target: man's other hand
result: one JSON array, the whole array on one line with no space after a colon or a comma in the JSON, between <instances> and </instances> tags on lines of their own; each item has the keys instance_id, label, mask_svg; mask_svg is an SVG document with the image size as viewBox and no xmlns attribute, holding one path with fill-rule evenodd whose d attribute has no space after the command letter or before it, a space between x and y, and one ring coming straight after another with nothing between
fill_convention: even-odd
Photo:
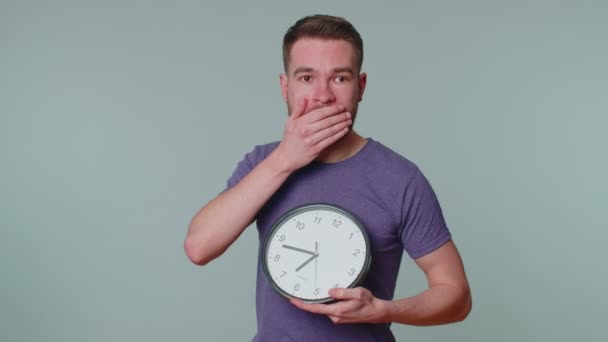
<instances>
[{"instance_id":1,"label":"man's other hand","mask_svg":"<svg viewBox=\"0 0 608 342\"><path fill-rule=\"evenodd\" d=\"M313 313L327 315L335 324L354 323L382 323L387 321L385 307L386 301L377 298L368 290L362 287L352 288L353 289L339 288L334 288L329 291L329 296L340 301L330 304L310 304L297 299L291 299L290 302L297 307L303 310Z\"/></svg>"},{"instance_id":2,"label":"man's other hand","mask_svg":"<svg viewBox=\"0 0 608 342\"><path fill-rule=\"evenodd\" d=\"M297 105L287 120L284 131L283 139L277 148L277 152L284 163L283 165L290 171L294 171L308 164L316 158L323 150L337 141L347 133L352 122L351 113L345 111L343 106L339 104L317 108L307 113L306 112L307 102L304 98Z\"/></svg>"}]
</instances>

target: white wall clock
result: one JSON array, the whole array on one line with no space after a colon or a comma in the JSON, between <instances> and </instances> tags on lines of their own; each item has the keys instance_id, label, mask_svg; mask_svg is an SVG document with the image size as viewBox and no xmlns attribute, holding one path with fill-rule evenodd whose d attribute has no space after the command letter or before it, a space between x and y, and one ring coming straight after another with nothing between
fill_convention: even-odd
<instances>
[{"instance_id":1,"label":"white wall clock","mask_svg":"<svg viewBox=\"0 0 608 342\"><path fill-rule=\"evenodd\" d=\"M350 288L355 287L365 278L371 262L371 254L369 238L364 227L354 215L346 210L330 204L310 204L292 209L283 215L272 227L264 242L261 257L263 270L272 287L280 294L288 299L294 297L310 303L325 303L333 300L327 293L333 287Z\"/></svg>"}]
</instances>

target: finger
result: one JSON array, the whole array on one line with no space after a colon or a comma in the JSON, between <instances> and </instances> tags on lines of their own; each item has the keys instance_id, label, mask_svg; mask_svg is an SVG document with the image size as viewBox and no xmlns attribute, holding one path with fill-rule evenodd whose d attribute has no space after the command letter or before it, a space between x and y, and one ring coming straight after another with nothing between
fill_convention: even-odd
<instances>
[{"instance_id":1,"label":"finger","mask_svg":"<svg viewBox=\"0 0 608 342\"><path fill-rule=\"evenodd\" d=\"M354 318L342 316L335 316L329 315L330 320L335 324L340 324L357 323L361 323L363 322Z\"/></svg>"},{"instance_id":2,"label":"finger","mask_svg":"<svg viewBox=\"0 0 608 342\"><path fill-rule=\"evenodd\" d=\"M289 300L292 304L302 310L317 314L329 315L329 314L333 313L331 307L336 304L329 305L323 304L306 303L300 300L293 298Z\"/></svg>"},{"instance_id":3,"label":"finger","mask_svg":"<svg viewBox=\"0 0 608 342\"><path fill-rule=\"evenodd\" d=\"M364 288L359 287L354 288L334 288L330 289L329 294L332 298L340 300L347 300L356 299L358 300L364 298L365 292Z\"/></svg>"},{"instance_id":4,"label":"finger","mask_svg":"<svg viewBox=\"0 0 608 342\"><path fill-rule=\"evenodd\" d=\"M303 115L306 109L307 100L306 98L302 98L297 104L290 116L292 119L296 119Z\"/></svg>"},{"instance_id":5,"label":"finger","mask_svg":"<svg viewBox=\"0 0 608 342\"><path fill-rule=\"evenodd\" d=\"M317 143L316 147L321 151L333 144L348 133L349 129L348 126L340 131L333 135Z\"/></svg>"},{"instance_id":6,"label":"finger","mask_svg":"<svg viewBox=\"0 0 608 342\"><path fill-rule=\"evenodd\" d=\"M329 290L329 296L335 299L345 300L348 299L352 299L354 298L352 292L353 289L341 288L333 288Z\"/></svg>"},{"instance_id":7,"label":"finger","mask_svg":"<svg viewBox=\"0 0 608 342\"><path fill-rule=\"evenodd\" d=\"M354 322L358 321L351 315L361 306L355 301L340 302L332 304L316 304L306 303L293 298L289 301L300 309L312 313L319 314L328 316L335 324Z\"/></svg>"},{"instance_id":8,"label":"finger","mask_svg":"<svg viewBox=\"0 0 608 342\"><path fill-rule=\"evenodd\" d=\"M357 321L353 319L342 316L335 316L329 315L331 316L328 316L333 323L336 324L337 324L356 323Z\"/></svg>"},{"instance_id":9,"label":"finger","mask_svg":"<svg viewBox=\"0 0 608 342\"><path fill-rule=\"evenodd\" d=\"M349 128L353 121L349 121L341 122L331 127L325 129L314 134L310 138L310 143L317 146L321 150L334 143L348 132Z\"/></svg>"},{"instance_id":10,"label":"finger","mask_svg":"<svg viewBox=\"0 0 608 342\"><path fill-rule=\"evenodd\" d=\"M304 122L309 123L313 123L323 119L329 116L337 114L343 112L345 109L343 105L333 105L319 108L313 110L304 117L305 118Z\"/></svg>"},{"instance_id":11,"label":"finger","mask_svg":"<svg viewBox=\"0 0 608 342\"><path fill-rule=\"evenodd\" d=\"M338 316L330 316L332 315L328 316L332 322L336 324L341 324L348 323L350 322L346 320L342 317Z\"/></svg>"},{"instance_id":12,"label":"finger","mask_svg":"<svg viewBox=\"0 0 608 342\"><path fill-rule=\"evenodd\" d=\"M317 132L341 122L345 122L351 120L352 123L351 113L347 112L343 112L338 114L332 115L313 123L309 124L309 128L311 132Z\"/></svg>"}]
</instances>

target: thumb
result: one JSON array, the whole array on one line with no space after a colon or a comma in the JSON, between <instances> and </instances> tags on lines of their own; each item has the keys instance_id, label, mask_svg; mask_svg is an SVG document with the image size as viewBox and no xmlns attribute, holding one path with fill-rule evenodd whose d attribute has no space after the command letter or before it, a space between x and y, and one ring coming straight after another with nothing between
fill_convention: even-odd
<instances>
[{"instance_id":1,"label":"thumb","mask_svg":"<svg viewBox=\"0 0 608 342\"><path fill-rule=\"evenodd\" d=\"M341 300L350 299L351 299L350 293L350 289L342 288L333 288L329 290L329 296L335 299Z\"/></svg>"},{"instance_id":2,"label":"thumb","mask_svg":"<svg viewBox=\"0 0 608 342\"><path fill-rule=\"evenodd\" d=\"M304 114L306 107L307 103L307 100L308 99L304 98L299 101L291 114L292 119L296 119L300 117Z\"/></svg>"}]
</instances>

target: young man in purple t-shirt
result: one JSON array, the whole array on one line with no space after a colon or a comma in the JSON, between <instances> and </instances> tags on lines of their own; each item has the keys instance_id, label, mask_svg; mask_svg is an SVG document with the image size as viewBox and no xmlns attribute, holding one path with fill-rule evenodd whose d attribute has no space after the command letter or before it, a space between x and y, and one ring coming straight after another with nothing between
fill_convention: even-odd
<instances>
[{"instance_id":1,"label":"young man in purple t-shirt","mask_svg":"<svg viewBox=\"0 0 608 342\"><path fill-rule=\"evenodd\" d=\"M204 206L192 219L185 243L186 254L195 264L204 265L222 254L252 222L256 221L261 243L265 239L274 223L289 210L310 203L330 203L352 212L363 222L371 243L372 259L368 274L359 287L351 288L334 288L328 292L336 301L330 304L310 304L295 299L287 300L273 290L258 264L256 296L258 328L254 341L388 341L395 340L389 328L391 322L414 325L435 325L462 321L471 310L471 296L463 265L443 218L439 204L428 181L414 164L373 139L360 136L352 128L366 85L366 74L361 72L363 57L363 45L359 34L349 22L339 17L317 15L301 19L285 33L283 48L285 73L280 76L281 91L288 107L289 114L281 141L257 146L239 163L224 192ZM429 285L428 289L413 297L394 300L393 296L402 255L405 250L425 274Z\"/></svg>"}]
</instances>

